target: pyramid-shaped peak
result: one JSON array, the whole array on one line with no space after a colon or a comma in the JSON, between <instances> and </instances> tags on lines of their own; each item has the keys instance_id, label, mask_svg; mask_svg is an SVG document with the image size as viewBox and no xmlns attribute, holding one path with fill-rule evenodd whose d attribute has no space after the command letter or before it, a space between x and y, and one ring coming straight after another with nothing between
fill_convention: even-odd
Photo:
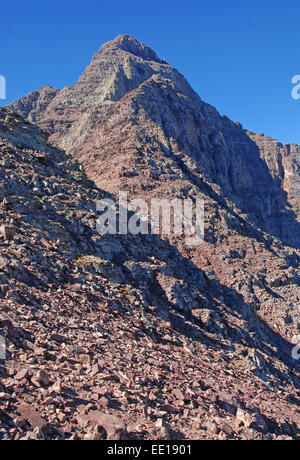
<instances>
[{"instance_id":1,"label":"pyramid-shaped peak","mask_svg":"<svg viewBox=\"0 0 300 460\"><path fill-rule=\"evenodd\" d=\"M103 51L119 49L135 55L142 58L146 60L150 60L158 62L162 62L161 61L153 50L149 47L143 43L137 40L133 37L127 34L121 34L113 40L106 43L100 48L100 52Z\"/></svg>"}]
</instances>

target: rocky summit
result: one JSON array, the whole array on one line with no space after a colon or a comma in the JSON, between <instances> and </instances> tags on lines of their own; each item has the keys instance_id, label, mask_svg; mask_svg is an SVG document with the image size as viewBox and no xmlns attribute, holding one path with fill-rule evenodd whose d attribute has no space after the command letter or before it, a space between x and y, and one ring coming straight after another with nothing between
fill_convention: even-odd
<instances>
[{"instance_id":1,"label":"rocky summit","mask_svg":"<svg viewBox=\"0 0 300 460\"><path fill-rule=\"evenodd\" d=\"M300 439L300 362L296 353L300 330L300 147L294 144L283 145L271 138L245 130L240 124L220 115L216 109L202 101L179 72L149 48L128 35L122 35L102 46L76 85L59 90L46 86L0 110L0 335L5 341L6 357L0 361L0 439ZM205 240L198 246L189 246L181 235L99 235L96 227L98 199L116 199L120 189L126 191L130 198L202 199L205 204Z\"/></svg>"}]
</instances>

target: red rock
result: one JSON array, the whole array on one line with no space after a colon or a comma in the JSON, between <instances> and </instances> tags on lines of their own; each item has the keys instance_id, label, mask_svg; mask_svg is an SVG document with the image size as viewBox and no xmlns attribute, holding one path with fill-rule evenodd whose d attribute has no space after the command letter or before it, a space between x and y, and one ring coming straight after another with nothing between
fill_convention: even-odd
<instances>
[{"instance_id":1,"label":"red rock","mask_svg":"<svg viewBox=\"0 0 300 460\"><path fill-rule=\"evenodd\" d=\"M100 364L96 364L94 365L93 366L91 371L91 375L94 376L98 375L97 374L101 373L103 369L98 365Z\"/></svg>"},{"instance_id":2,"label":"red rock","mask_svg":"<svg viewBox=\"0 0 300 460\"><path fill-rule=\"evenodd\" d=\"M107 439L115 440L119 440L125 435L126 431L125 425L123 421L117 418L107 414L105 414L99 411L92 411L85 415L81 415L77 416L77 420L79 424L85 427L89 426L94 428L97 426L103 427L107 433L108 436Z\"/></svg>"},{"instance_id":3,"label":"red rock","mask_svg":"<svg viewBox=\"0 0 300 460\"><path fill-rule=\"evenodd\" d=\"M58 395L62 393L63 389L62 390L62 385L60 381L58 381L54 383L51 387L51 391L52 391L57 394L58 394Z\"/></svg>"},{"instance_id":4,"label":"red rock","mask_svg":"<svg viewBox=\"0 0 300 460\"><path fill-rule=\"evenodd\" d=\"M7 240L12 240L14 237L16 232L16 228L11 226L2 225L0 228L0 237L1 237Z\"/></svg>"},{"instance_id":5,"label":"red rock","mask_svg":"<svg viewBox=\"0 0 300 460\"><path fill-rule=\"evenodd\" d=\"M50 383L50 378L48 374L45 371L41 370L40 369L31 379L32 383L39 387L40 386L48 386Z\"/></svg>"},{"instance_id":6,"label":"red rock","mask_svg":"<svg viewBox=\"0 0 300 460\"><path fill-rule=\"evenodd\" d=\"M17 408L17 412L25 419L29 422L33 429L34 428L38 428L42 430L46 428L47 424L44 419L40 416L38 412L30 406L26 404L22 404Z\"/></svg>"},{"instance_id":7,"label":"red rock","mask_svg":"<svg viewBox=\"0 0 300 460\"><path fill-rule=\"evenodd\" d=\"M159 409L162 411L164 411L168 413L174 413L174 414L179 412L179 410L175 407L171 405L167 404L163 404L159 406Z\"/></svg>"},{"instance_id":8,"label":"red rock","mask_svg":"<svg viewBox=\"0 0 300 460\"><path fill-rule=\"evenodd\" d=\"M253 422L253 418L250 413L247 412L239 408L237 409L236 418L238 425L242 425L241 424L247 427L247 428L250 427L251 423Z\"/></svg>"},{"instance_id":9,"label":"red rock","mask_svg":"<svg viewBox=\"0 0 300 460\"><path fill-rule=\"evenodd\" d=\"M183 393L180 389L174 389L172 392L172 393L176 398L176 399L180 400L184 400L185 398L184 394Z\"/></svg>"},{"instance_id":10,"label":"red rock","mask_svg":"<svg viewBox=\"0 0 300 460\"><path fill-rule=\"evenodd\" d=\"M55 333L53 334L52 334L50 338L55 341L59 343L62 343L66 341L67 340L66 337L63 336L59 334Z\"/></svg>"},{"instance_id":11,"label":"red rock","mask_svg":"<svg viewBox=\"0 0 300 460\"><path fill-rule=\"evenodd\" d=\"M101 397L99 400L99 402L101 406L106 408L109 407L109 402L108 398L104 397Z\"/></svg>"},{"instance_id":12,"label":"red rock","mask_svg":"<svg viewBox=\"0 0 300 460\"><path fill-rule=\"evenodd\" d=\"M15 379L18 380L22 380L27 378L31 375L30 374L28 369L24 369L20 371L16 374Z\"/></svg>"}]
</instances>

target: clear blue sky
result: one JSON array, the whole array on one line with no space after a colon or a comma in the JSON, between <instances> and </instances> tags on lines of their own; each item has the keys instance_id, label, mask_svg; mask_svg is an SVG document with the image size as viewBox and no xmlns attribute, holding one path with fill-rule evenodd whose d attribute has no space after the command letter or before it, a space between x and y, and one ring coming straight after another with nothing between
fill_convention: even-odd
<instances>
[{"instance_id":1,"label":"clear blue sky","mask_svg":"<svg viewBox=\"0 0 300 460\"><path fill-rule=\"evenodd\" d=\"M7 101L0 100L0 106L46 84L59 88L75 83L102 43L114 38L121 33L128 33L152 47L158 54L180 70L203 99L234 120L239 120L245 128L278 138L282 142L300 142L299 124L300 120L300 102L291 98L291 78L300 72L299 22L300 10L299 0L214 0L182 1L172 0L131 1L87 0L80 2L65 0L46 2L36 1L0 0L1 16L0 74L5 76L7 81Z\"/></svg>"}]
</instances>

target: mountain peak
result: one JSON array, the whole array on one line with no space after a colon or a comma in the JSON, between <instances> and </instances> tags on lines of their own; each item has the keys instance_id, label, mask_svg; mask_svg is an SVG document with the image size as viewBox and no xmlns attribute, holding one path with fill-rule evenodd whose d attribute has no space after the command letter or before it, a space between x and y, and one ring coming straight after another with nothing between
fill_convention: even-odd
<instances>
[{"instance_id":1,"label":"mountain peak","mask_svg":"<svg viewBox=\"0 0 300 460\"><path fill-rule=\"evenodd\" d=\"M175 68L160 61L153 50L129 35L123 34L102 46L76 84L58 91L51 89L36 91L13 103L9 107L50 133L50 141L80 159L90 177L101 187L105 184L110 194L120 188L120 182L137 192L137 177L141 178L140 196L148 185L152 191L155 183L180 180L189 172L189 182L199 181L200 188L203 180L222 188L222 193L249 217L251 224L280 239L293 247L300 248L299 170L300 146L284 147L275 140L246 132L240 125L220 116L216 109L204 103L192 89L184 77ZM108 158L115 163L115 167L103 168ZM152 155L157 155L159 167L154 168ZM166 169L166 161L173 165ZM120 153L123 148L122 161ZM153 177L157 179L153 185Z\"/></svg>"},{"instance_id":2,"label":"mountain peak","mask_svg":"<svg viewBox=\"0 0 300 460\"><path fill-rule=\"evenodd\" d=\"M149 47L128 34L121 34L114 39L108 42L101 46L100 52L119 49L132 54L146 60L156 61L157 62L161 62L156 53Z\"/></svg>"}]
</instances>

